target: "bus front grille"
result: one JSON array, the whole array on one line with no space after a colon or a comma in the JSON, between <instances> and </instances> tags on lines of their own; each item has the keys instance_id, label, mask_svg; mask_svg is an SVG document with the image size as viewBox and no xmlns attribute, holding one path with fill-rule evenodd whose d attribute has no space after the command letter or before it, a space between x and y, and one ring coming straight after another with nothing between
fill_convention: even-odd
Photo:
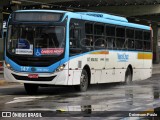
<instances>
[{"instance_id":1,"label":"bus front grille","mask_svg":"<svg viewBox=\"0 0 160 120\"><path fill-rule=\"evenodd\" d=\"M27 76L21 76L13 74L11 75L13 75L15 79L20 80L33 81L51 81L57 76L55 75L56 76L46 77L42 77L34 78L30 78Z\"/></svg>"}]
</instances>

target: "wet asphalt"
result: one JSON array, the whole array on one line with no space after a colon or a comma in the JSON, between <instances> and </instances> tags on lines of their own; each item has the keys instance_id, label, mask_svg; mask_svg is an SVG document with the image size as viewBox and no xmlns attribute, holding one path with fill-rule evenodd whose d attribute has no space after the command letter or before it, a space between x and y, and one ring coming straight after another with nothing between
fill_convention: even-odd
<instances>
[{"instance_id":1,"label":"wet asphalt","mask_svg":"<svg viewBox=\"0 0 160 120\"><path fill-rule=\"evenodd\" d=\"M74 87L41 87L37 95L27 95L22 85L18 85L0 86L0 111L25 112L42 112L42 118L37 118L41 120L51 119L48 117L52 117L52 119L59 120L63 119L66 120L78 119L91 120L99 120L101 119L108 120L112 119L113 120L119 119L124 120L130 120L134 119L128 118L129 111L136 112L154 111L160 109L160 74L155 74L150 78L146 80L138 81L134 81L131 85L126 85L123 83L116 83L96 85L91 85L87 92L83 92L83 93L75 91ZM0 118L6 120L15 119L17 120L22 118L18 117L19 118ZM150 118L145 118L145 120L152 119ZM37 119L36 117L31 119ZM159 120L158 116L156 119ZM142 117L138 119L143 119ZM23 119L28 119L29 118L24 118Z\"/></svg>"}]
</instances>

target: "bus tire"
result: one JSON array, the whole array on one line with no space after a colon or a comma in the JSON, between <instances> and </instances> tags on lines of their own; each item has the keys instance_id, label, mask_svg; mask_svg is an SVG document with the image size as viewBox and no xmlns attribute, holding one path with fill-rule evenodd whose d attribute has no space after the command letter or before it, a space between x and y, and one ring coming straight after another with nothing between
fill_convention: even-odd
<instances>
[{"instance_id":1,"label":"bus tire","mask_svg":"<svg viewBox=\"0 0 160 120\"><path fill-rule=\"evenodd\" d=\"M130 68L128 67L125 74L125 84L130 84L132 81L132 73Z\"/></svg>"},{"instance_id":2,"label":"bus tire","mask_svg":"<svg viewBox=\"0 0 160 120\"><path fill-rule=\"evenodd\" d=\"M39 86L35 84L30 84L24 83L24 87L27 93L27 94L32 95L33 95L37 94L38 90L38 88Z\"/></svg>"},{"instance_id":3,"label":"bus tire","mask_svg":"<svg viewBox=\"0 0 160 120\"><path fill-rule=\"evenodd\" d=\"M82 92L88 91L87 90L89 83L89 79L87 71L84 69L83 68L82 73L80 79L80 85L76 86L75 87L76 90Z\"/></svg>"}]
</instances>

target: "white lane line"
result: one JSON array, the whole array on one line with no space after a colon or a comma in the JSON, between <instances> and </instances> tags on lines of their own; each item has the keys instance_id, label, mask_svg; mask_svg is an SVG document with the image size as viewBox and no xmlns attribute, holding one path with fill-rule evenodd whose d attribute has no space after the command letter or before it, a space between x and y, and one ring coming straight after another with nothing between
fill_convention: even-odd
<instances>
[{"instance_id":1,"label":"white lane line","mask_svg":"<svg viewBox=\"0 0 160 120\"><path fill-rule=\"evenodd\" d=\"M17 103L24 102L33 101L37 99L40 99L48 97L46 96L31 96L27 97L16 97L11 101L4 104L8 104Z\"/></svg>"},{"instance_id":2,"label":"white lane line","mask_svg":"<svg viewBox=\"0 0 160 120\"><path fill-rule=\"evenodd\" d=\"M142 107L138 107L136 108L130 110L132 111L142 110Z\"/></svg>"},{"instance_id":3,"label":"white lane line","mask_svg":"<svg viewBox=\"0 0 160 120\"><path fill-rule=\"evenodd\" d=\"M57 110L54 109L44 108L32 108L27 110L32 111L53 111L53 112Z\"/></svg>"}]
</instances>

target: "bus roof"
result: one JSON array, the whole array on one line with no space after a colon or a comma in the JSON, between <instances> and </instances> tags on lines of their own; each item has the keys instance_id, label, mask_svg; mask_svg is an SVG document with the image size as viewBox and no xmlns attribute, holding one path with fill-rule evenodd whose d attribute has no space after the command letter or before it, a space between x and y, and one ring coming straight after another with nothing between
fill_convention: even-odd
<instances>
[{"instance_id":1,"label":"bus roof","mask_svg":"<svg viewBox=\"0 0 160 120\"><path fill-rule=\"evenodd\" d=\"M68 11L56 10L46 10L40 9L42 10L38 9L39 10L32 9L34 10L18 10L15 12L51 12L62 13L66 14L72 18L76 18L75 16L80 16L77 18L82 18L81 19L90 21L99 22L115 25L117 25L129 27L141 29L148 30L150 30L150 27L145 25L137 24L128 22L128 20L124 17L112 15L104 13L90 12L72 12Z\"/></svg>"},{"instance_id":2,"label":"bus roof","mask_svg":"<svg viewBox=\"0 0 160 120\"><path fill-rule=\"evenodd\" d=\"M107 19L119 21L124 22L128 22L128 20L124 17L117 16L104 13L88 12L76 12L83 15L87 15L91 16L96 17Z\"/></svg>"},{"instance_id":3,"label":"bus roof","mask_svg":"<svg viewBox=\"0 0 160 120\"><path fill-rule=\"evenodd\" d=\"M66 13L70 11L55 10L50 10L38 9L34 9L32 10L17 10L14 12L53 12L62 13Z\"/></svg>"}]
</instances>

